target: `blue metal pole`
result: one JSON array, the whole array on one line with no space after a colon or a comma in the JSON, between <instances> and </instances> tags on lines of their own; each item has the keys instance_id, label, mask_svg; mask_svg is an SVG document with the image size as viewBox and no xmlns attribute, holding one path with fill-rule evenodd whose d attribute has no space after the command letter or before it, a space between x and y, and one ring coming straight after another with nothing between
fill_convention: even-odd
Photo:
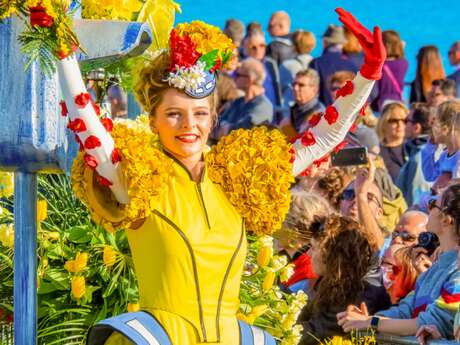
<instances>
[{"instance_id":1,"label":"blue metal pole","mask_svg":"<svg viewBox=\"0 0 460 345\"><path fill-rule=\"evenodd\" d=\"M37 330L36 328L37 320L37 278L36 274L37 270L36 252L37 248L37 175L33 173L15 172L15 179L14 218L15 223L14 246L14 337L14 345L36 345Z\"/></svg>"}]
</instances>

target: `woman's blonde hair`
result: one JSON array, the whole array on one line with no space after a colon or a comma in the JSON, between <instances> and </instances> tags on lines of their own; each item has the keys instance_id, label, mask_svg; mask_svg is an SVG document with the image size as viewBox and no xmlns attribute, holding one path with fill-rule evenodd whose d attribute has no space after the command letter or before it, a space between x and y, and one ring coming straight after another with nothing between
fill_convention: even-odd
<instances>
[{"instance_id":1,"label":"woman's blonde hair","mask_svg":"<svg viewBox=\"0 0 460 345\"><path fill-rule=\"evenodd\" d=\"M392 102L386 105L385 105L379 118L376 129L377 135L382 143L384 142L385 136L385 128L392 116L395 110L400 109L402 109L406 115L407 116L409 112L408 108L402 103L400 102Z\"/></svg>"},{"instance_id":2,"label":"woman's blonde hair","mask_svg":"<svg viewBox=\"0 0 460 345\"><path fill-rule=\"evenodd\" d=\"M154 116L156 109L160 103L166 90L172 88L166 79L169 75L171 64L170 56L168 51L163 51L155 57L144 62L137 74L134 87L135 96L145 112L150 116ZM209 96L209 101L212 115L217 116L217 92L215 91Z\"/></svg>"},{"instance_id":3,"label":"woman's blonde hair","mask_svg":"<svg viewBox=\"0 0 460 345\"><path fill-rule=\"evenodd\" d=\"M441 125L446 126L450 129L452 135L458 135L460 131L460 100L457 99L453 100L449 100L442 103L437 107L436 115Z\"/></svg>"},{"instance_id":4,"label":"woman's blonde hair","mask_svg":"<svg viewBox=\"0 0 460 345\"><path fill-rule=\"evenodd\" d=\"M346 54L353 54L362 52L362 48L358 40L355 36L350 30L345 27L344 28L344 34L346 41L346 42L343 46L343 53Z\"/></svg>"},{"instance_id":5,"label":"woman's blonde hair","mask_svg":"<svg viewBox=\"0 0 460 345\"><path fill-rule=\"evenodd\" d=\"M316 39L313 33L307 31L299 30L294 32L292 39L297 52L300 54L307 54L311 53L314 49L316 45Z\"/></svg>"}]
</instances>

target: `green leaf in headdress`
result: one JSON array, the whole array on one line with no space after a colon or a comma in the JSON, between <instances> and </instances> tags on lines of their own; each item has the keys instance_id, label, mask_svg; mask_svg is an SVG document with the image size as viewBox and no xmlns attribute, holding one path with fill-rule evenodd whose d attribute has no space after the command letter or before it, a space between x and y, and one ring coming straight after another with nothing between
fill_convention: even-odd
<instances>
[{"instance_id":1,"label":"green leaf in headdress","mask_svg":"<svg viewBox=\"0 0 460 345\"><path fill-rule=\"evenodd\" d=\"M205 63L205 71L207 71L212 68L215 64L218 58L219 49L216 49L204 55L202 55L199 59L199 61L201 61Z\"/></svg>"}]
</instances>

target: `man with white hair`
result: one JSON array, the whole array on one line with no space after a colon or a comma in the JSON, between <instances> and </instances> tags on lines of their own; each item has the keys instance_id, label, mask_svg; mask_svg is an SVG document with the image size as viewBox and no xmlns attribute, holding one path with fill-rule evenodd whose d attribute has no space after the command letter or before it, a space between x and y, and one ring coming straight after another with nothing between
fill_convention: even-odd
<instances>
[{"instance_id":1,"label":"man with white hair","mask_svg":"<svg viewBox=\"0 0 460 345\"><path fill-rule=\"evenodd\" d=\"M237 87L245 93L245 96L236 99L230 105L221 115L220 131L219 135L225 135L231 130L242 128L249 128L264 124L270 124L273 119L273 107L271 103L265 95L264 82L266 76L264 66L261 62L254 58L246 58L241 64L236 71L235 80Z\"/></svg>"},{"instance_id":2,"label":"man with white hair","mask_svg":"<svg viewBox=\"0 0 460 345\"><path fill-rule=\"evenodd\" d=\"M284 11L278 11L273 13L270 19L268 26L268 31L272 37L272 41L268 47L267 51L267 55L274 59L279 66L284 60L295 58L296 52L294 45L290 36L290 31L291 21L289 15Z\"/></svg>"}]
</instances>

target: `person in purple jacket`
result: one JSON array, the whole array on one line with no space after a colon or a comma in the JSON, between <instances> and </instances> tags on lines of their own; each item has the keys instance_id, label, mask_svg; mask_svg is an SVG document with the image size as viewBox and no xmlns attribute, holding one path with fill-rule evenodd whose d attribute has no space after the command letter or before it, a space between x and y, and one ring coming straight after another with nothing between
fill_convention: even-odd
<instances>
[{"instance_id":1,"label":"person in purple jacket","mask_svg":"<svg viewBox=\"0 0 460 345\"><path fill-rule=\"evenodd\" d=\"M404 57L404 45L398 33L393 30L387 30L382 32L383 40L387 53L387 58L384 64L382 78L376 83L376 87L378 90L378 95L374 100L372 104L372 109L375 111L381 112L383 105L386 100L402 101L403 90L404 86L404 79L408 69L408 62Z\"/></svg>"}]
</instances>

